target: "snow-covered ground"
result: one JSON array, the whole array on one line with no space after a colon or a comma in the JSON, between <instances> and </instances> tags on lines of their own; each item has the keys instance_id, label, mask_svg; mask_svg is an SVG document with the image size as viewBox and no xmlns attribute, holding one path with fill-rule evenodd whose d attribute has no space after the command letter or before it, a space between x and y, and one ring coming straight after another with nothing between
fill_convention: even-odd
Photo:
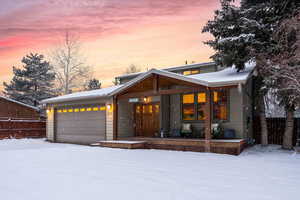
<instances>
[{"instance_id":1,"label":"snow-covered ground","mask_svg":"<svg viewBox=\"0 0 300 200\"><path fill-rule=\"evenodd\" d=\"M52 144L39 139L24 139L20 140L0 140L0 199L7 200L75 200L92 199L115 200L119 199L130 200L151 200L155 199L162 200L200 200L221 199L266 200L299 199L300 185L300 155L292 152L280 151L278 146L272 146L267 149L262 149L257 146L245 151L239 156L221 155L217 154L151 150L126 150L63 144Z\"/></svg>"}]
</instances>

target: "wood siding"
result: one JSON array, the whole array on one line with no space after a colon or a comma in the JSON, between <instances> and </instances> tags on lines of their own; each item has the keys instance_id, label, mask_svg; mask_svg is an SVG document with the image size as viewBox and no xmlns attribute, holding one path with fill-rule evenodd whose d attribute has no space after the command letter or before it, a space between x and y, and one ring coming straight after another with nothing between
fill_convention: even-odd
<instances>
[{"instance_id":1,"label":"wood siding","mask_svg":"<svg viewBox=\"0 0 300 200\"><path fill-rule=\"evenodd\" d=\"M0 97L0 119L9 119L7 118L16 119L39 119L40 117L40 116L38 111L34 109L17 103L4 99Z\"/></svg>"}]
</instances>

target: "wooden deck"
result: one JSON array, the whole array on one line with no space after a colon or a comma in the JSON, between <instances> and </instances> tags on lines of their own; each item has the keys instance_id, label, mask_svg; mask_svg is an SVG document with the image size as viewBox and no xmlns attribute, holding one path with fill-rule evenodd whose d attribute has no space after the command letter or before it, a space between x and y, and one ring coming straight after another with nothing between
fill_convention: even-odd
<instances>
[{"instance_id":1,"label":"wooden deck","mask_svg":"<svg viewBox=\"0 0 300 200\"><path fill-rule=\"evenodd\" d=\"M201 152L205 152L205 145L206 141L203 139L194 139L172 138L158 138L136 137L129 138L119 138L118 140L104 141L97 142L98 146L115 148L134 149L156 149L171 150L184 151ZM215 153L235 155L239 155L243 150L245 148L246 144L245 140L241 139L233 139L231 140L210 140L210 152Z\"/></svg>"}]
</instances>

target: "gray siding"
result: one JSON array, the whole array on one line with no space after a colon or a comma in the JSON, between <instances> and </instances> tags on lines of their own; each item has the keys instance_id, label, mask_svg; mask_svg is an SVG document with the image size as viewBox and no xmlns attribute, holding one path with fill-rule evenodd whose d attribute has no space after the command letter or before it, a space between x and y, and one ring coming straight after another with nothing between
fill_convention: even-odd
<instances>
[{"instance_id":1,"label":"gray siding","mask_svg":"<svg viewBox=\"0 0 300 200\"><path fill-rule=\"evenodd\" d=\"M52 141L54 141L54 129L55 125L54 120L54 109L52 106L49 110L47 114L46 129L46 134L47 140Z\"/></svg>"},{"instance_id":2,"label":"gray siding","mask_svg":"<svg viewBox=\"0 0 300 200\"><path fill-rule=\"evenodd\" d=\"M233 129L236 131L236 137L239 138L244 138L243 115L243 96L241 92L239 92L238 88L231 88L229 92L230 94L229 101L229 111L230 109L229 116L229 121L224 123L223 124L224 128Z\"/></svg>"},{"instance_id":3,"label":"gray siding","mask_svg":"<svg viewBox=\"0 0 300 200\"><path fill-rule=\"evenodd\" d=\"M124 100L119 100L118 105L118 137L130 137L134 136L134 125L133 127L134 121L133 122L134 112L134 104L128 102L128 99L122 99Z\"/></svg>"}]
</instances>

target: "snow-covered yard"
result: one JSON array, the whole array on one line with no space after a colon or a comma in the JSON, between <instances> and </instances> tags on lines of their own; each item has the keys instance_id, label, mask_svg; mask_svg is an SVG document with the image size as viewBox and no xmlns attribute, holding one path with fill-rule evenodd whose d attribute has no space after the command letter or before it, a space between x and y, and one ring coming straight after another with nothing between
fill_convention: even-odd
<instances>
[{"instance_id":1,"label":"snow-covered yard","mask_svg":"<svg viewBox=\"0 0 300 200\"><path fill-rule=\"evenodd\" d=\"M146 150L124 150L64 144L51 144L39 139L23 139L21 140L0 140L0 156L1 160L0 169L0 198L6 200L53 200L57 199L66 200L100 199L151 200L156 199L160 200L229 199L273 200L280 199L299 199L300 185L300 154L278 150L278 146L273 146L264 151L258 147L251 148L245 151L239 156L221 155L209 153L178 152L174 151Z\"/></svg>"}]
</instances>

